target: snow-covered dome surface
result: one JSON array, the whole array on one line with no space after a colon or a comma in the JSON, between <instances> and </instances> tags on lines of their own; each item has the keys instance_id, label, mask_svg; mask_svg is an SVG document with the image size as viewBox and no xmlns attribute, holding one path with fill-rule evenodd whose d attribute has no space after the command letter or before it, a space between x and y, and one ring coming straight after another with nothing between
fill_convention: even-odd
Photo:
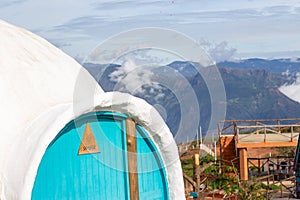
<instances>
[{"instance_id":1,"label":"snow-covered dome surface","mask_svg":"<svg viewBox=\"0 0 300 200\"><path fill-rule=\"evenodd\" d=\"M98 110L103 110L110 108L128 115L133 118L145 128L153 138L155 143L162 155L165 165L171 199L184 199L183 182L180 164L175 143L168 127L155 109L145 101L127 94L115 93L104 93L97 83L81 65L45 40L23 29L11 25L0 20L0 92L1 96L0 111L0 116L2 128L0 132L0 200L31 200L31 193L38 167L43 156L49 144L68 122L85 113Z\"/></svg>"}]
</instances>

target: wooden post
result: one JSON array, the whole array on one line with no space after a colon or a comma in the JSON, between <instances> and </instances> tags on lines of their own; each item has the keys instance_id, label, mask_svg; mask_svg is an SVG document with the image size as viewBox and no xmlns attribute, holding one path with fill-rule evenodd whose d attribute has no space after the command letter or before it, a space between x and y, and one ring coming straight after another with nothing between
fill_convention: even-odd
<instances>
[{"instance_id":1,"label":"wooden post","mask_svg":"<svg viewBox=\"0 0 300 200\"><path fill-rule=\"evenodd\" d=\"M220 157L220 165L223 166L223 162L222 158L223 160L223 156L222 149L223 151L222 144L223 146L221 138L222 131L220 125L220 123L218 123L218 128L219 142Z\"/></svg>"},{"instance_id":2,"label":"wooden post","mask_svg":"<svg viewBox=\"0 0 300 200\"><path fill-rule=\"evenodd\" d=\"M269 190L270 186L269 180L270 176L268 176L267 181L267 186L266 195L266 199L270 199L268 198L269 194L269 192L270 188Z\"/></svg>"},{"instance_id":3,"label":"wooden post","mask_svg":"<svg viewBox=\"0 0 300 200\"><path fill-rule=\"evenodd\" d=\"M247 181L248 179L248 166L247 159L248 161L247 152L247 148L242 148L240 149L239 150L239 161L240 175L240 179L243 181Z\"/></svg>"},{"instance_id":4,"label":"wooden post","mask_svg":"<svg viewBox=\"0 0 300 200\"><path fill-rule=\"evenodd\" d=\"M199 193L201 180L200 179L200 165L199 154L195 154L194 157L194 180L196 183L195 192L198 193Z\"/></svg>"},{"instance_id":5,"label":"wooden post","mask_svg":"<svg viewBox=\"0 0 300 200\"><path fill-rule=\"evenodd\" d=\"M280 170L279 157L278 155L277 158L277 165L276 169L279 171Z\"/></svg>"},{"instance_id":6,"label":"wooden post","mask_svg":"<svg viewBox=\"0 0 300 200\"><path fill-rule=\"evenodd\" d=\"M294 142L294 137L293 130L293 126L291 126L291 142Z\"/></svg>"},{"instance_id":7,"label":"wooden post","mask_svg":"<svg viewBox=\"0 0 300 200\"><path fill-rule=\"evenodd\" d=\"M258 158L258 172L261 173L261 160L262 159Z\"/></svg>"},{"instance_id":8,"label":"wooden post","mask_svg":"<svg viewBox=\"0 0 300 200\"><path fill-rule=\"evenodd\" d=\"M131 119L126 119L126 132L127 144L128 164L129 178L130 198L132 200L139 200L139 196L138 179L137 158L136 153L137 152L136 135L136 126L135 122Z\"/></svg>"},{"instance_id":9,"label":"wooden post","mask_svg":"<svg viewBox=\"0 0 300 200\"><path fill-rule=\"evenodd\" d=\"M264 127L264 142L265 144L267 142L266 133L267 135L266 131L266 127Z\"/></svg>"},{"instance_id":10,"label":"wooden post","mask_svg":"<svg viewBox=\"0 0 300 200\"><path fill-rule=\"evenodd\" d=\"M234 129L234 136L237 136L237 126L235 122L233 123Z\"/></svg>"},{"instance_id":11,"label":"wooden post","mask_svg":"<svg viewBox=\"0 0 300 200\"><path fill-rule=\"evenodd\" d=\"M283 197L283 193L282 180L280 180L280 184L281 194L281 199Z\"/></svg>"}]
</instances>

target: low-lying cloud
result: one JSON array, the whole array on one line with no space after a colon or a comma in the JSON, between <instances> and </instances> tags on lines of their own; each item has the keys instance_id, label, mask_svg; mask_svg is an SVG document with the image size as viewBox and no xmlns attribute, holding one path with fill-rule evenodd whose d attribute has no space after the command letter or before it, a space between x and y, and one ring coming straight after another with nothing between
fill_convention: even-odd
<instances>
[{"instance_id":1,"label":"low-lying cloud","mask_svg":"<svg viewBox=\"0 0 300 200\"><path fill-rule=\"evenodd\" d=\"M300 73L297 73L297 77L296 81L292 84L288 85L284 85L280 87L279 88L280 92L281 92L285 95L291 99L300 103Z\"/></svg>"},{"instance_id":2,"label":"low-lying cloud","mask_svg":"<svg viewBox=\"0 0 300 200\"><path fill-rule=\"evenodd\" d=\"M163 91L163 87L158 83L153 80L154 73L151 71L152 67L142 64L137 64L135 60L131 58L124 60L123 64L114 71L109 75L110 81L115 82L116 86L115 90L126 92L133 94L151 95L154 99L158 100L164 97Z\"/></svg>"},{"instance_id":3,"label":"low-lying cloud","mask_svg":"<svg viewBox=\"0 0 300 200\"><path fill-rule=\"evenodd\" d=\"M229 46L227 41L223 41L217 44L212 43L206 40L202 39L200 42L200 44L208 53L214 61L219 62L229 60L234 56L237 51L238 50Z\"/></svg>"}]
</instances>

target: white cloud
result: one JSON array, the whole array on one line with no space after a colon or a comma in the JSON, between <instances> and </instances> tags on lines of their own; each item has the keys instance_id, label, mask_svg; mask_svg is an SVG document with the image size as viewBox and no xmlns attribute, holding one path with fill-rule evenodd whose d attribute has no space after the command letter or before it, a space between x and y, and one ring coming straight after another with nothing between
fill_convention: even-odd
<instances>
[{"instance_id":1,"label":"white cloud","mask_svg":"<svg viewBox=\"0 0 300 200\"><path fill-rule=\"evenodd\" d=\"M230 60L235 54L237 50L237 49L230 47L226 41L223 41L217 44L212 43L204 39L203 38L200 42L200 46L201 46L207 51L214 61L219 62Z\"/></svg>"},{"instance_id":2,"label":"white cloud","mask_svg":"<svg viewBox=\"0 0 300 200\"><path fill-rule=\"evenodd\" d=\"M120 82L129 74L134 72L134 70L138 68L138 67L132 59L127 59L122 66L117 68L117 70L112 72L109 76L111 81L116 82Z\"/></svg>"},{"instance_id":3,"label":"white cloud","mask_svg":"<svg viewBox=\"0 0 300 200\"><path fill-rule=\"evenodd\" d=\"M130 92L131 94L148 95L152 95L153 99L158 100L164 97L162 85L161 87L158 83L153 80L154 73L151 70L153 67L142 64L137 64L133 58L125 59L124 63L109 75L110 81L117 83L114 90L126 92ZM149 92L146 91L149 90ZM139 61L141 60L136 60Z\"/></svg>"},{"instance_id":4,"label":"white cloud","mask_svg":"<svg viewBox=\"0 0 300 200\"><path fill-rule=\"evenodd\" d=\"M24 2L27 0L1 0L0 2L0 6L1 8L13 6L17 4L19 4Z\"/></svg>"},{"instance_id":5,"label":"white cloud","mask_svg":"<svg viewBox=\"0 0 300 200\"><path fill-rule=\"evenodd\" d=\"M250 51L270 52L274 51L299 50L300 42L292 42L292 40L299 41L300 27L299 21L300 15L300 2L296 0L284 1L280 0L226 1L218 0L214 1L204 0L195 0L183 1L185 0L167 1L152 0L145 2L141 2L130 0L100 0L73 1L47 0L43 1L35 0L14 0L12 1L4 0L0 2L0 18L15 24L37 32L40 35L51 41L57 41L62 40L64 44L57 44L65 51L73 56L85 54L100 42L111 36L120 32L135 28L150 27L160 27L174 29L188 35L197 40L202 37L218 43L225 41L239 50L239 52L246 53ZM65 42L72 46L64 46ZM12 2L14 6L9 6Z\"/></svg>"},{"instance_id":6,"label":"white cloud","mask_svg":"<svg viewBox=\"0 0 300 200\"><path fill-rule=\"evenodd\" d=\"M296 57L291 57L290 60L290 62L296 63L300 63L300 59Z\"/></svg>"},{"instance_id":7,"label":"white cloud","mask_svg":"<svg viewBox=\"0 0 300 200\"><path fill-rule=\"evenodd\" d=\"M279 91L283 93L285 95L291 99L300 103L300 75L298 72L297 77L296 81L293 84L289 85L284 85L280 87L279 86Z\"/></svg>"}]
</instances>

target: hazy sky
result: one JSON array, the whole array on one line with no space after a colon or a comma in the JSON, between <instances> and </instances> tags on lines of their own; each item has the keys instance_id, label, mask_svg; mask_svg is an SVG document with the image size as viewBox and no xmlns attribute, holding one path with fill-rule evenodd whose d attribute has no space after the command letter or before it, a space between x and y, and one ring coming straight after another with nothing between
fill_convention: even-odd
<instances>
[{"instance_id":1,"label":"hazy sky","mask_svg":"<svg viewBox=\"0 0 300 200\"><path fill-rule=\"evenodd\" d=\"M115 0L108 1L102 0L0 0L0 18L16 25L26 28L47 39L73 57L79 56L84 57L101 42L114 35L134 28L153 27L161 27L175 30L187 35L210 50L210 53L218 55L220 60L232 57L263 57L267 58L300 56L300 0L206 0L177 0L169 1L149 0L145 1Z\"/></svg>"}]
</instances>

